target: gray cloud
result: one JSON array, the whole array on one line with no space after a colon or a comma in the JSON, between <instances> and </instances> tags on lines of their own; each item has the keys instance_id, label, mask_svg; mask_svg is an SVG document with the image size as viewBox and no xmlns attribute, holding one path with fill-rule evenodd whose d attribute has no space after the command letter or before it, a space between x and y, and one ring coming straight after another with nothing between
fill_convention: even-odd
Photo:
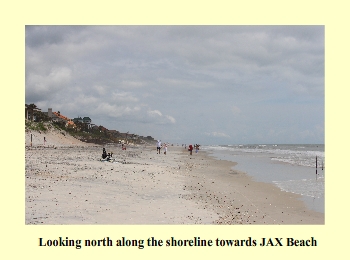
<instances>
[{"instance_id":1,"label":"gray cloud","mask_svg":"<svg viewBox=\"0 0 350 260\"><path fill-rule=\"evenodd\" d=\"M143 135L151 135L162 140L205 143L274 142L286 143L293 142L324 142L324 26L26 26L26 103L35 103L43 109L50 107L70 117L89 115L96 124L101 124L111 129L134 132Z\"/></svg>"}]
</instances>

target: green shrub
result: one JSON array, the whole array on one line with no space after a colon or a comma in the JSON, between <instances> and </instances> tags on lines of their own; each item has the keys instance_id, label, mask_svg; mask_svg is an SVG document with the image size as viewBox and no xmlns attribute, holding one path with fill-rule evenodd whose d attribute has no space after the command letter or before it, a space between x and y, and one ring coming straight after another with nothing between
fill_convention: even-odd
<instances>
[{"instance_id":1,"label":"green shrub","mask_svg":"<svg viewBox=\"0 0 350 260\"><path fill-rule=\"evenodd\" d=\"M47 128L43 122L38 122L26 121L25 125L27 129L35 131L43 131L43 132L47 131Z\"/></svg>"}]
</instances>

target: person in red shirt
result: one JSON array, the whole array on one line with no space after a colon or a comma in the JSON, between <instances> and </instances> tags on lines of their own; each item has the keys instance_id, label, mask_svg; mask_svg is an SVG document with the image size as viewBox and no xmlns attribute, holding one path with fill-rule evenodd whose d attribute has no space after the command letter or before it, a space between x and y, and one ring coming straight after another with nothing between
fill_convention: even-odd
<instances>
[{"instance_id":1,"label":"person in red shirt","mask_svg":"<svg viewBox=\"0 0 350 260\"><path fill-rule=\"evenodd\" d=\"M192 155L192 153L193 147L191 143L189 146L190 155Z\"/></svg>"}]
</instances>

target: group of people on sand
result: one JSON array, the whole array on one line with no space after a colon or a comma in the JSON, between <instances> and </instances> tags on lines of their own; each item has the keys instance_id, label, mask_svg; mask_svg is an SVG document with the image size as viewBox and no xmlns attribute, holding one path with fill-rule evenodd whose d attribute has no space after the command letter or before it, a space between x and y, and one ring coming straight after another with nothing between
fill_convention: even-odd
<instances>
[{"instance_id":1,"label":"group of people on sand","mask_svg":"<svg viewBox=\"0 0 350 260\"><path fill-rule=\"evenodd\" d=\"M160 154L163 147L164 151L165 156L167 152L167 145L166 143L162 144L161 140L157 140L157 154ZM199 144L195 144L194 147L191 143L188 147L188 151L190 151L190 155L192 155L193 148L194 150L195 148L195 152L198 153L200 145ZM187 146L185 143L185 148L186 150ZM183 144L182 146L184 146Z\"/></svg>"},{"instance_id":2,"label":"group of people on sand","mask_svg":"<svg viewBox=\"0 0 350 260\"><path fill-rule=\"evenodd\" d=\"M161 149L163 146L164 151L165 156L167 153L167 145L165 142L162 146L162 143L161 140L157 140L157 154L160 154L161 153Z\"/></svg>"},{"instance_id":3,"label":"group of people on sand","mask_svg":"<svg viewBox=\"0 0 350 260\"><path fill-rule=\"evenodd\" d=\"M108 162L110 160L113 154L113 152L107 153L105 149L106 148L103 148L102 159L106 159Z\"/></svg>"},{"instance_id":4,"label":"group of people on sand","mask_svg":"<svg viewBox=\"0 0 350 260\"><path fill-rule=\"evenodd\" d=\"M105 160L110 161L112 157L113 153L114 152L107 153L105 148L103 148L102 157L102 159L107 159ZM122 150L126 150L126 145L124 144L122 144Z\"/></svg>"},{"instance_id":5,"label":"group of people on sand","mask_svg":"<svg viewBox=\"0 0 350 260\"><path fill-rule=\"evenodd\" d=\"M199 144L195 144L194 147L191 143L188 147L188 150L190 153L191 156L192 154L193 149L195 149L195 152L198 153L199 149L200 144L199 146ZM185 143L185 145L185 150L187 147Z\"/></svg>"},{"instance_id":6,"label":"group of people on sand","mask_svg":"<svg viewBox=\"0 0 350 260\"><path fill-rule=\"evenodd\" d=\"M111 158L113 154L113 152L108 153L106 152L106 148L103 148L102 153L102 159L107 159L108 162ZM126 150L126 144L122 144L122 150Z\"/></svg>"}]
</instances>

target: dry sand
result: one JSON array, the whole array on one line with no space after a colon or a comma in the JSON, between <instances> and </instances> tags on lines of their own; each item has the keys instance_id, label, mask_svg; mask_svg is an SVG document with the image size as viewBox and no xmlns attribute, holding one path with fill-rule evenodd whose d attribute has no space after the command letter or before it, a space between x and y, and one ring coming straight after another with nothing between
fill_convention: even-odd
<instances>
[{"instance_id":1,"label":"dry sand","mask_svg":"<svg viewBox=\"0 0 350 260\"><path fill-rule=\"evenodd\" d=\"M297 195L281 191L272 184L254 182L246 174L231 170L234 163L222 160L215 160L202 151L191 156L183 147L169 146L166 155L156 153L156 146L128 146L126 151L122 151L120 146L105 146L108 153L113 151L113 162L101 162L102 146L83 143L61 132L52 130L46 133L26 132L25 176L26 189L25 224L324 224L324 214L308 210ZM30 134L32 134L32 146L30 146ZM43 137L47 140L44 147Z\"/></svg>"}]
</instances>

